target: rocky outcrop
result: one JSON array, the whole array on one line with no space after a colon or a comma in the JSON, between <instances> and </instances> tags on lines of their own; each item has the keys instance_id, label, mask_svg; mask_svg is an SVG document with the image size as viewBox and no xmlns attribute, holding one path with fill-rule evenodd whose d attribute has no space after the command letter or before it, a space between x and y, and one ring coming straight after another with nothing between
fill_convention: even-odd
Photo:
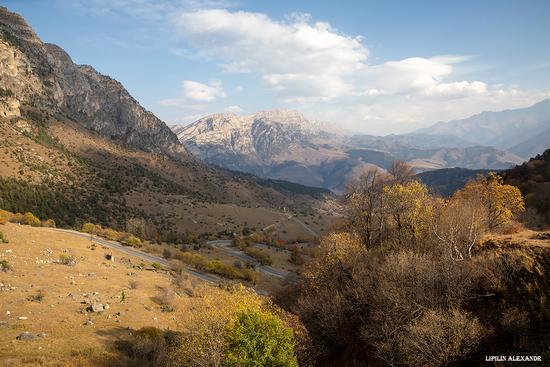
<instances>
[{"instance_id":1,"label":"rocky outcrop","mask_svg":"<svg viewBox=\"0 0 550 367\"><path fill-rule=\"evenodd\" d=\"M43 43L23 18L0 6L0 84L2 88L0 95L0 116L15 116L19 113L17 103L48 110L62 115L104 136L130 146L152 152L167 154L175 158L183 159L188 157L187 152L166 124L140 105L119 82L98 72L89 65L76 65L65 51L56 45Z\"/></svg>"}]
</instances>

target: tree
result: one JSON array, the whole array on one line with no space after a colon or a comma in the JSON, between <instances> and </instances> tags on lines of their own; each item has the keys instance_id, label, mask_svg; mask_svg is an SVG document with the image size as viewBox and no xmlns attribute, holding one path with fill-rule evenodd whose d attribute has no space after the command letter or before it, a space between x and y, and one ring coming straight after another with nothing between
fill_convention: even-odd
<instances>
[{"instance_id":1,"label":"tree","mask_svg":"<svg viewBox=\"0 0 550 367\"><path fill-rule=\"evenodd\" d=\"M498 175L494 173L490 173L486 176L480 176L474 181L470 181L463 189L454 194L458 199L467 200L479 200L484 206L487 212L487 225L490 230L495 230L509 223L514 216L524 211L525 207L523 199L520 190L514 186L504 184L502 178Z\"/></svg>"},{"instance_id":2,"label":"tree","mask_svg":"<svg viewBox=\"0 0 550 367\"><path fill-rule=\"evenodd\" d=\"M227 340L228 346L225 355L224 365L230 367L252 367L261 366L284 367L297 367L298 365L294 352L294 348L295 344L292 330L284 325L280 318L268 312L250 309L240 313L229 329L227 336Z\"/></svg>"},{"instance_id":3,"label":"tree","mask_svg":"<svg viewBox=\"0 0 550 367\"><path fill-rule=\"evenodd\" d=\"M345 197L345 206L348 215L349 227L361 237L364 243L368 248L382 241L383 221L382 195L385 178L379 170L370 170L363 174L359 180L348 187L348 191Z\"/></svg>"},{"instance_id":4,"label":"tree","mask_svg":"<svg viewBox=\"0 0 550 367\"><path fill-rule=\"evenodd\" d=\"M410 165L403 161L399 160L394 160L392 164L388 171L388 173L392 176L391 181L394 183L399 183L404 184L410 181L414 178L414 173L413 169Z\"/></svg>"},{"instance_id":5,"label":"tree","mask_svg":"<svg viewBox=\"0 0 550 367\"><path fill-rule=\"evenodd\" d=\"M384 186L383 191L383 201L385 211L393 221L397 240L400 245L410 244L415 244L420 238L428 232L429 224L433 214L433 201L426 186L418 181L414 180L403 184L399 183Z\"/></svg>"},{"instance_id":6,"label":"tree","mask_svg":"<svg viewBox=\"0 0 550 367\"><path fill-rule=\"evenodd\" d=\"M449 200L438 200L436 207L436 214L433 221L433 232L438 242L442 245L447 256L452 260L459 261L471 258L473 246L477 243L481 233L486 229L486 222L487 212L483 204L474 197L466 197L459 195L455 195Z\"/></svg>"}]
</instances>

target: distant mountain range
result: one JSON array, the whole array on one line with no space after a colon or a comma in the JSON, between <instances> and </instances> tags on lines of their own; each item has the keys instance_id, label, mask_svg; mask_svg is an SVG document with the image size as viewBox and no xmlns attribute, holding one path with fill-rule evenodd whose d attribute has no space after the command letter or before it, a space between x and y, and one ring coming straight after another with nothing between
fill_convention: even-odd
<instances>
[{"instance_id":1,"label":"distant mountain range","mask_svg":"<svg viewBox=\"0 0 550 367\"><path fill-rule=\"evenodd\" d=\"M204 117L188 126L177 125L172 128L189 152L208 163L233 170L246 172L265 177L289 181L306 185L326 188L338 193L343 191L349 181L357 177L367 169L374 168L388 169L394 160L405 160L418 172L444 168L459 167L470 169L504 169L524 162L523 158L505 149L471 139L475 130L473 122L464 122L469 128L457 128L471 133L457 134L449 125L441 123L434 125L437 135L428 128L410 134L381 136L347 134L333 129L328 125L309 120L300 113L292 110L273 110L246 116L231 114L216 114ZM512 111L503 111L515 115L519 125L538 127L544 124L542 116L546 112L550 117L549 100L531 107L537 112L532 112L528 109ZM538 140L529 146L529 141L536 138L529 134L525 140L517 141L517 145L524 144L523 151L535 150L541 144ZM494 138L507 147L512 140L505 137L514 135L503 128ZM519 117L532 115L538 117L524 118ZM480 130L487 124L480 124Z\"/></svg>"},{"instance_id":2,"label":"distant mountain range","mask_svg":"<svg viewBox=\"0 0 550 367\"><path fill-rule=\"evenodd\" d=\"M452 136L478 145L489 146L509 151L525 159L536 155L550 147L550 99L546 99L530 107L519 109L496 112L483 112L465 119L446 122L440 122L428 128L417 130L415 134L437 136L441 135Z\"/></svg>"}]
</instances>

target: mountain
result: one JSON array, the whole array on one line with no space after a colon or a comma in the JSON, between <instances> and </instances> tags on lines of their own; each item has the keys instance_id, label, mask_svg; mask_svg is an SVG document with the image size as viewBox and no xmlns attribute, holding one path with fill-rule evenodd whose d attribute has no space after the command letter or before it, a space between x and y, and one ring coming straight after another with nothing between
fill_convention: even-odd
<instances>
[{"instance_id":1,"label":"mountain","mask_svg":"<svg viewBox=\"0 0 550 367\"><path fill-rule=\"evenodd\" d=\"M0 74L2 82L2 89L8 104L15 100L32 102L33 106L55 111L104 136L138 148L153 152L162 152L174 157L186 155L185 149L179 144L175 136L165 124L150 112L144 109L124 88L119 82L99 73L91 66L74 64L68 54L58 46L42 42L23 18L2 8L0 12L0 34L3 40L0 50L2 56ZM10 111L4 111L4 115L19 115L18 107L12 107Z\"/></svg>"},{"instance_id":2,"label":"mountain","mask_svg":"<svg viewBox=\"0 0 550 367\"><path fill-rule=\"evenodd\" d=\"M446 122L440 122L428 128L417 130L415 134L441 135L452 136L481 145L507 150L524 158L534 156L539 152L550 147L550 99L546 99L527 108L494 112L483 112L465 119Z\"/></svg>"},{"instance_id":3,"label":"mountain","mask_svg":"<svg viewBox=\"0 0 550 367\"><path fill-rule=\"evenodd\" d=\"M349 181L355 179L366 170L374 168L388 169L394 160L405 160L418 171L422 171L450 167L463 167L473 169L494 169L507 168L524 161L517 156L494 148L478 146L452 135L438 136L427 134L376 136L366 135L351 135L336 131L320 123L308 120L300 112L289 110L273 110L246 116L230 114L216 114L202 118L188 126L177 125L172 128L189 152L207 163L233 170L246 172L265 177L284 180L310 186L327 188L338 193L343 191Z\"/></svg>"},{"instance_id":4,"label":"mountain","mask_svg":"<svg viewBox=\"0 0 550 367\"><path fill-rule=\"evenodd\" d=\"M237 231L247 226L261 228L274 223L288 221L284 208L309 215L315 212L323 190L276 182L207 166L189 154L166 124L141 106L119 82L99 73L90 66L76 65L62 49L55 45L43 43L21 16L0 7L0 151L0 207L18 212L31 211L43 217L52 217L62 226L72 226L87 221L124 228L129 219L139 218L158 229L159 235L170 233L216 233L220 231ZM310 235L306 230L296 235Z\"/></svg>"}]
</instances>

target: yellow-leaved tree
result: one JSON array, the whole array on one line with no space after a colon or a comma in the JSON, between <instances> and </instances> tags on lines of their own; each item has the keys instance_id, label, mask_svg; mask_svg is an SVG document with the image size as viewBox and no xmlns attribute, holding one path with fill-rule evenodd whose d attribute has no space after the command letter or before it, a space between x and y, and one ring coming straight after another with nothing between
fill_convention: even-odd
<instances>
[{"instance_id":1,"label":"yellow-leaved tree","mask_svg":"<svg viewBox=\"0 0 550 367\"><path fill-rule=\"evenodd\" d=\"M479 176L477 179L466 184L464 188L455 193L454 198L459 200L468 201L477 201L485 207L487 214L487 227L491 230L497 229L510 223L512 218L525 210L525 205L520 190L514 186L504 184L502 178L498 175L494 173L490 173L486 176Z\"/></svg>"},{"instance_id":2,"label":"yellow-leaved tree","mask_svg":"<svg viewBox=\"0 0 550 367\"><path fill-rule=\"evenodd\" d=\"M404 183L400 183L384 186L383 193L384 208L387 215L393 219L393 224L395 227L397 238L399 244L406 244L407 241L413 244L424 235L428 232L430 221L433 215L433 202L432 198L429 194L428 189L424 184L415 180Z\"/></svg>"}]
</instances>

